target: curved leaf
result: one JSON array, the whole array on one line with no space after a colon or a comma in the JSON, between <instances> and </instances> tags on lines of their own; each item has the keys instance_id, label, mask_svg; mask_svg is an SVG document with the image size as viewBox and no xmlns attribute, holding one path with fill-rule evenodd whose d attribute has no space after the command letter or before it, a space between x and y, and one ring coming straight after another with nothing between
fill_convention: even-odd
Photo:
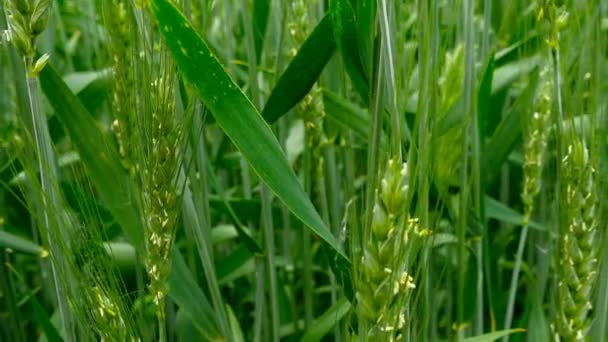
<instances>
[{"instance_id":1,"label":"curved leaf","mask_svg":"<svg viewBox=\"0 0 608 342\"><path fill-rule=\"evenodd\" d=\"M341 52L346 70L353 83L355 89L366 104L369 102L369 85L361 61L357 40L357 29L355 19L355 14L351 3L347 0L330 0L330 11L332 19L334 35L339 49Z\"/></svg>"},{"instance_id":2,"label":"curved leaf","mask_svg":"<svg viewBox=\"0 0 608 342\"><path fill-rule=\"evenodd\" d=\"M216 121L247 160L258 175L287 207L290 211L324 240L343 258L348 259L339 248L336 240L319 215L290 167L278 142L268 125L249 100L233 81L202 39L193 29L181 12L168 0L153 0L152 11L158 22L167 45L185 79L193 85L199 96L214 116Z\"/></svg>"},{"instance_id":3,"label":"curved leaf","mask_svg":"<svg viewBox=\"0 0 608 342\"><path fill-rule=\"evenodd\" d=\"M333 55L335 48L335 43L332 31L332 24L330 16L326 15L317 26L303 44L296 55L278 81L265 105L262 115L267 122L272 123L282 116L306 96Z\"/></svg>"}]
</instances>

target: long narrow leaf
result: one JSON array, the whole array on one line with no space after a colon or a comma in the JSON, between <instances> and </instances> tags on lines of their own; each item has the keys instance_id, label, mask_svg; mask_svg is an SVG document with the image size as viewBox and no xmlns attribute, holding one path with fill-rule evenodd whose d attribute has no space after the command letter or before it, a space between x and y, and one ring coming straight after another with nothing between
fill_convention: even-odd
<instances>
[{"instance_id":1,"label":"long narrow leaf","mask_svg":"<svg viewBox=\"0 0 608 342\"><path fill-rule=\"evenodd\" d=\"M486 146L486 150L493 153L486 153L482 162L482 170L484 170L484 182L489 185L499 171L520 138L521 138L522 126L521 122L524 114L532 103L538 82L538 72L533 74L527 87L518 99L510 111L499 125L490 140Z\"/></svg>"},{"instance_id":2,"label":"long narrow leaf","mask_svg":"<svg viewBox=\"0 0 608 342\"><path fill-rule=\"evenodd\" d=\"M355 14L351 3L347 0L330 0L330 11L332 19L334 35L343 59L346 70L353 83L355 89L366 104L369 102L369 84L365 74L364 68L361 63L359 48L357 42L357 29L355 19Z\"/></svg>"},{"instance_id":3,"label":"long narrow leaf","mask_svg":"<svg viewBox=\"0 0 608 342\"><path fill-rule=\"evenodd\" d=\"M258 175L287 207L301 220L324 240L343 258L348 259L339 248L336 240L319 215L290 167L278 142L268 125L247 98L233 81L202 39L193 29L181 12L168 0L153 0L152 10L158 22L167 44L184 78L193 85L201 99L213 114L217 122L247 160Z\"/></svg>"},{"instance_id":4,"label":"long narrow leaf","mask_svg":"<svg viewBox=\"0 0 608 342\"><path fill-rule=\"evenodd\" d=\"M273 90L261 114L267 122L272 123L282 116L306 96L333 55L336 46L332 31L332 24L330 16L326 15L317 26L303 44L296 55L280 78Z\"/></svg>"},{"instance_id":5,"label":"long narrow leaf","mask_svg":"<svg viewBox=\"0 0 608 342\"><path fill-rule=\"evenodd\" d=\"M313 322L312 326L300 340L302 342L308 342L319 341L351 310L351 305L345 297L344 297L336 301L337 302L318 318Z\"/></svg>"}]
</instances>

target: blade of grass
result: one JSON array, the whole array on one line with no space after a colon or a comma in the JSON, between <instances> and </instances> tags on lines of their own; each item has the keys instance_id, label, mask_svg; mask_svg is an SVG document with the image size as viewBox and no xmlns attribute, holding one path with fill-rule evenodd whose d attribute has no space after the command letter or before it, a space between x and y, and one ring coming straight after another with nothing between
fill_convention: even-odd
<instances>
[{"instance_id":1,"label":"blade of grass","mask_svg":"<svg viewBox=\"0 0 608 342\"><path fill-rule=\"evenodd\" d=\"M49 316L42 305L38 300L34 292L29 288L27 283L18 271L14 269L12 265L8 264L6 265L22 284L24 286L27 297L27 301L30 303L33 314L33 318L38 324L42 329L46 337L49 342L60 342L64 341L59 332L55 326L51 321Z\"/></svg>"},{"instance_id":2,"label":"blade of grass","mask_svg":"<svg viewBox=\"0 0 608 342\"><path fill-rule=\"evenodd\" d=\"M270 12L270 0L254 0L253 7L253 21L252 25L253 27L256 57L257 60L260 61L261 56L264 46L264 40L268 24L268 20Z\"/></svg>"},{"instance_id":3,"label":"blade of grass","mask_svg":"<svg viewBox=\"0 0 608 342\"><path fill-rule=\"evenodd\" d=\"M327 242L336 253L347 260L346 255L339 248L336 240L318 214L289 165L277 140L270 128L213 55L205 43L198 35L177 8L167 0L153 0L151 9L159 23L166 42L171 51L184 78L194 86L200 97L211 111L218 123L251 165L260 177L286 206L306 225Z\"/></svg>"},{"instance_id":4,"label":"blade of grass","mask_svg":"<svg viewBox=\"0 0 608 342\"><path fill-rule=\"evenodd\" d=\"M337 300L335 304L331 307L313 322L312 327L304 334L300 340L302 342L306 342L321 341L324 336L344 317L347 315L351 308L351 304L344 296L341 299Z\"/></svg>"},{"instance_id":5,"label":"blade of grass","mask_svg":"<svg viewBox=\"0 0 608 342\"><path fill-rule=\"evenodd\" d=\"M337 46L342 56L346 70L353 83L354 88L358 93L366 105L370 102L370 90L368 80L365 74L364 68L361 64L360 55L357 40L357 29L355 19L355 14L351 4L348 0L331 0L329 3L330 12L332 20L334 36L336 40Z\"/></svg>"},{"instance_id":6,"label":"blade of grass","mask_svg":"<svg viewBox=\"0 0 608 342\"><path fill-rule=\"evenodd\" d=\"M364 109L332 92L328 90L323 90L323 99L328 118L337 124L351 131L359 137L367 140L370 120L368 112Z\"/></svg>"},{"instance_id":7,"label":"blade of grass","mask_svg":"<svg viewBox=\"0 0 608 342\"><path fill-rule=\"evenodd\" d=\"M489 185L499 173L504 163L520 138L521 138L522 128L521 120L523 115L532 103L538 83L538 71L533 73L526 88L517 100L510 111L501 122L486 146L486 151L491 151L491 153L486 153L481 163L482 165L481 170L484 170L483 180L485 185Z\"/></svg>"},{"instance_id":8,"label":"blade of grass","mask_svg":"<svg viewBox=\"0 0 608 342\"><path fill-rule=\"evenodd\" d=\"M169 285L171 297L179 307L183 309L183 313L189 318L201 333L210 340L217 340L220 336L216 326L217 319L213 310L211 310L211 303L206 299L206 295L201 290L193 277L181 277L171 276L169 279ZM181 254L174 249L171 275L191 274L190 273L182 257L175 257Z\"/></svg>"},{"instance_id":9,"label":"blade of grass","mask_svg":"<svg viewBox=\"0 0 608 342\"><path fill-rule=\"evenodd\" d=\"M332 23L330 15L326 15L320 22L299 49L297 54L283 73L273 89L271 94L266 103L262 112L263 118L269 123L273 123L286 113L300 101L310 90L333 55L335 48L335 41L332 32Z\"/></svg>"},{"instance_id":10,"label":"blade of grass","mask_svg":"<svg viewBox=\"0 0 608 342\"><path fill-rule=\"evenodd\" d=\"M366 76L369 79L373 71L375 30L376 20L376 13L377 9L376 0L361 0L356 2L357 10L357 20L356 25L357 31L357 40L361 63Z\"/></svg>"}]
</instances>

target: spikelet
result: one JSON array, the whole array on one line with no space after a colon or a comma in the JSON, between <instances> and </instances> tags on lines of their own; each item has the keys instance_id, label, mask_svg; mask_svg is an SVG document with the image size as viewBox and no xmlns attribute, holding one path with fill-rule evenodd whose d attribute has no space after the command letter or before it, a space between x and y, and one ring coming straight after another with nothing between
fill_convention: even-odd
<instances>
[{"instance_id":1,"label":"spikelet","mask_svg":"<svg viewBox=\"0 0 608 342\"><path fill-rule=\"evenodd\" d=\"M558 278L557 287L557 310L553 324L556 340L563 341L583 341L591 323L591 292L596 278L597 258L597 245L594 240L597 235L598 226L596 209L598 205L594 179L594 168L589 162L588 150L582 141L574 141L568 147L567 152L562 161L564 185L564 207L565 212L563 228L560 234L557 274Z\"/></svg>"},{"instance_id":2,"label":"spikelet","mask_svg":"<svg viewBox=\"0 0 608 342\"><path fill-rule=\"evenodd\" d=\"M127 331L127 326L122 316L122 312L118 306L102 288L98 286L95 286L90 289L90 294L92 301L92 310L90 310L93 322L97 323L94 326L101 338L101 341L115 341L113 340L127 341L128 332Z\"/></svg>"},{"instance_id":3,"label":"spikelet","mask_svg":"<svg viewBox=\"0 0 608 342\"><path fill-rule=\"evenodd\" d=\"M409 216L407 206L408 181L406 164L401 164L394 160L389 160L380 188L377 189L372 221L370 229L363 243L363 254L360 261L360 274L356 282L357 311L360 321L364 323L366 331L360 331L364 340L392 341L399 338L399 330L403 328L406 322L404 307L412 291L415 287L414 280L406 268L408 258L414 258L415 251L410 249L410 239L423 234L416 219Z\"/></svg>"},{"instance_id":4,"label":"spikelet","mask_svg":"<svg viewBox=\"0 0 608 342\"><path fill-rule=\"evenodd\" d=\"M548 136L548 124L551 116L551 112L553 84L550 71L547 67L542 73L541 76L544 80L542 88L536 100L535 109L530 119L528 135L525 147L524 162L523 166L524 178L523 190L521 195L524 206L523 224L527 225L534 208L534 201L540 190L541 186L541 179Z\"/></svg>"},{"instance_id":5,"label":"spikelet","mask_svg":"<svg viewBox=\"0 0 608 342\"><path fill-rule=\"evenodd\" d=\"M26 58L29 77L35 77L43 68L48 60L49 56L45 54L32 64L31 61L35 54L35 40L44 30L47 26L50 9L52 2L51 0L7 0L7 8L9 31L9 37L21 55Z\"/></svg>"},{"instance_id":6,"label":"spikelet","mask_svg":"<svg viewBox=\"0 0 608 342\"><path fill-rule=\"evenodd\" d=\"M133 175L135 171L133 168L136 163L135 159L134 134L136 122L135 103L135 91L134 52L133 32L135 31L135 24L128 1L122 0L111 0L104 3L106 25L112 46L111 52L115 78L112 99L112 103L115 119L112 123L112 130L115 135L123 165Z\"/></svg>"},{"instance_id":7,"label":"spikelet","mask_svg":"<svg viewBox=\"0 0 608 342\"><path fill-rule=\"evenodd\" d=\"M445 189L457 184L457 178L460 172L463 157L463 150L462 148L464 136L463 122L449 129L443 134L433 139L433 149L435 152L435 161L433 164L433 177L438 186ZM454 105L462 93L462 85L464 81L464 44L459 44L452 51L447 53L441 76L438 81L440 97L439 102L439 115L436 120L439 121L445 118L449 109Z\"/></svg>"},{"instance_id":8,"label":"spikelet","mask_svg":"<svg viewBox=\"0 0 608 342\"><path fill-rule=\"evenodd\" d=\"M149 285L150 291L156 305L162 306L163 300L167 293L166 282L169 271L169 262L178 210L177 202L178 196L176 181L179 162L179 156L178 151L180 134L173 119L175 110L173 100L173 85L170 78L160 77L153 85L153 102L154 108L152 112L150 129L151 145L145 160L145 167L143 171L142 178L144 212L146 219L146 266L150 281Z\"/></svg>"}]
</instances>

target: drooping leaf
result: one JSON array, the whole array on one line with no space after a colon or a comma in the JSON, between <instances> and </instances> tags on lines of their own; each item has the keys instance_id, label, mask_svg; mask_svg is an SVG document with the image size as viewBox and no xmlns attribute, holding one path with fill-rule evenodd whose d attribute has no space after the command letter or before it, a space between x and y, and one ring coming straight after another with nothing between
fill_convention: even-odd
<instances>
[{"instance_id":1,"label":"drooping leaf","mask_svg":"<svg viewBox=\"0 0 608 342\"><path fill-rule=\"evenodd\" d=\"M332 31L332 20L327 14L320 22L303 44L296 55L278 81L266 103L261 114L268 123L272 123L286 113L306 96L333 55L336 46Z\"/></svg>"},{"instance_id":2,"label":"drooping leaf","mask_svg":"<svg viewBox=\"0 0 608 342\"><path fill-rule=\"evenodd\" d=\"M122 166L117 152L109 139L103 133L97 123L80 101L69 89L51 65L47 65L39 74L41 86L47 98L55 110L56 114L72 141L91 178L99 190L99 195L106 206L120 223L126 234L138 250L143 250L143 233L142 224L139 218L139 211L134 197L135 189L126 171Z\"/></svg>"},{"instance_id":3,"label":"drooping leaf","mask_svg":"<svg viewBox=\"0 0 608 342\"><path fill-rule=\"evenodd\" d=\"M193 29L181 12L168 0L154 0L151 7L170 50L183 76L195 89L201 99L209 109L222 129L240 151L258 175L287 207L308 227L321 237L336 253L346 260L346 256L339 248L336 240L319 215L290 167L278 142L271 129L244 94L232 80L201 38Z\"/></svg>"}]
</instances>

